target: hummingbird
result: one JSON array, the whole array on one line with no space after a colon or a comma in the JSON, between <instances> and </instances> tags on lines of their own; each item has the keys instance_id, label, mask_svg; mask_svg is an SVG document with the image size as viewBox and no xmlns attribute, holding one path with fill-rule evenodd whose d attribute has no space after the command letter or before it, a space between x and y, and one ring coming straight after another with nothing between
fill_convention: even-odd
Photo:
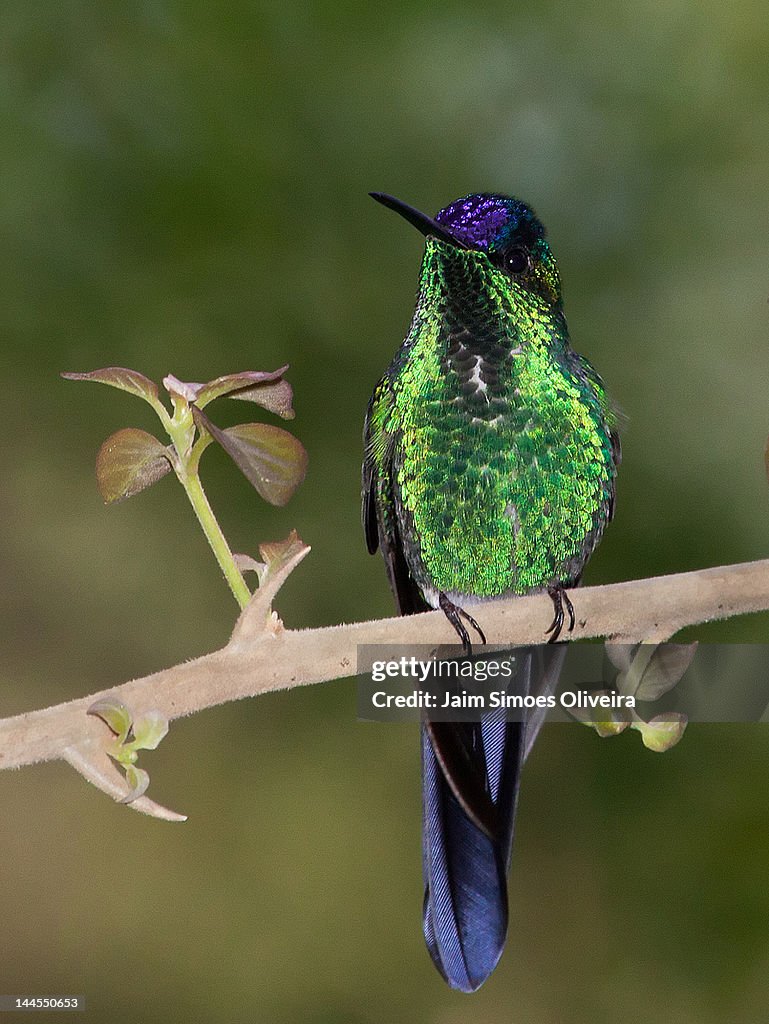
<instances>
[{"instance_id":1,"label":"hummingbird","mask_svg":"<svg viewBox=\"0 0 769 1024\"><path fill-rule=\"evenodd\" d=\"M621 456L616 416L601 379L588 360L571 349L558 269L541 221L524 201L498 193L475 193L456 199L432 218L388 194L370 193L375 200L400 214L426 237L415 310L407 336L371 396L365 421L362 484L362 518L369 553L381 550L399 615L441 608L469 654L472 630L486 643L479 622L485 601L546 591L552 599L555 617L545 633L557 641L564 624L564 606L573 629L574 611L569 595L614 513L616 475ZM469 993L480 987L497 965L505 944L508 925L507 881L520 774L543 718L509 723L502 714L485 712L479 722L422 722L424 933L431 959L450 986ZM517 686L530 690L539 663L539 685L554 686L565 644L558 644L549 663L537 662L532 647L519 662Z\"/></svg>"}]
</instances>

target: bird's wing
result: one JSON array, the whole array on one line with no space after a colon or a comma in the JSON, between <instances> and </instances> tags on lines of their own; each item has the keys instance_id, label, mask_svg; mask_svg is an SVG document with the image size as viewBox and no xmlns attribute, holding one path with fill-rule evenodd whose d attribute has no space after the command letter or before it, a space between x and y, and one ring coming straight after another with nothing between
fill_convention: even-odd
<instances>
[{"instance_id":1,"label":"bird's wing","mask_svg":"<svg viewBox=\"0 0 769 1024\"><path fill-rule=\"evenodd\" d=\"M573 360L572 365L576 364L578 371L591 385L595 394L603 406L603 412L609 428L609 436L611 448L611 459L614 472L612 477L608 511L608 521L613 518L616 506L616 472L622 460L621 442L619 431L626 421L626 417L622 410L614 403L608 395L601 377L587 358L576 353L570 353Z\"/></svg>"},{"instance_id":2,"label":"bird's wing","mask_svg":"<svg viewBox=\"0 0 769 1024\"><path fill-rule=\"evenodd\" d=\"M379 546L379 532L377 508L377 490L381 470L388 462L387 451L388 445L386 428L383 422L383 407L386 401L383 397L382 383L374 391L368 406L364 424L364 459L362 467L362 521L367 547L370 554L375 554Z\"/></svg>"},{"instance_id":3,"label":"bird's wing","mask_svg":"<svg viewBox=\"0 0 769 1024\"><path fill-rule=\"evenodd\" d=\"M369 404L364 425L364 458L362 470L362 521L368 550L372 555L381 547L387 573L399 614L406 615L428 610L429 606L411 575L405 557L396 512L393 479L393 449L395 438L389 419L394 397L386 377L376 388Z\"/></svg>"}]
</instances>

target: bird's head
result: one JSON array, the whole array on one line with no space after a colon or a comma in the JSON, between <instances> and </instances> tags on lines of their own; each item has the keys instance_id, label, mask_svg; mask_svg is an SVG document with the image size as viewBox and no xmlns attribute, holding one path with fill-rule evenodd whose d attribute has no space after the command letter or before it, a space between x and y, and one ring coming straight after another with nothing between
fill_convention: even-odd
<instances>
[{"instance_id":1,"label":"bird's head","mask_svg":"<svg viewBox=\"0 0 769 1024\"><path fill-rule=\"evenodd\" d=\"M544 227L531 208L519 199L495 193L474 193L456 200L439 211L435 218L431 218L401 201L383 193L370 193L374 199L397 212L425 235L457 249L480 254L517 289L536 293L550 303L559 304L561 300L561 285L556 262L545 235Z\"/></svg>"}]
</instances>

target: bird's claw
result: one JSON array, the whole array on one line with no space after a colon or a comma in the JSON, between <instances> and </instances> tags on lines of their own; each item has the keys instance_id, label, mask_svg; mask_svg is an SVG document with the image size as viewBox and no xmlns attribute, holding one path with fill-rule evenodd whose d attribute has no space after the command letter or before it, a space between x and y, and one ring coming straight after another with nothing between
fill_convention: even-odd
<instances>
[{"instance_id":1,"label":"bird's claw","mask_svg":"<svg viewBox=\"0 0 769 1024\"><path fill-rule=\"evenodd\" d=\"M552 644L558 641L563 627L564 619L564 606L565 604L569 619L568 632L573 632L575 625L575 615L573 605L564 587L560 585L548 588L548 594L553 602L554 610L554 617L545 634L550 634L547 643Z\"/></svg>"},{"instance_id":2,"label":"bird's claw","mask_svg":"<svg viewBox=\"0 0 769 1024\"><path fill-rule=\"evenodd\" d=\"M472 653L472 646L469 633L462 621L463 617L477 633L484 646L487 642L484 632L474 618L462 608L450 600L442 591L439 595L439 606L458 635L463 646L465 654L469 657Z\"/></svg>"}]
</instances>

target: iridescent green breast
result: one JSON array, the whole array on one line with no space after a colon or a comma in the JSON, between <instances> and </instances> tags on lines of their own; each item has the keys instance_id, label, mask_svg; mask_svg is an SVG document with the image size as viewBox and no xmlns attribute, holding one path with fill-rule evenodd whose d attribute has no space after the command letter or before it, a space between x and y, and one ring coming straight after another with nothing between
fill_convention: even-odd
<instances>
[{"instance_id":1,"label":"iridescent green breast","mask_svg":"<svg viewBox=\"0 0 769 1024\"><path fill-rule=\"evenodd\" d=\"M437 593L481 597L528 592L558 582L568 584L577 580L611 513L617 453L605 394L597 374L570 349L561 308L539 295L515 290L491 264L477 253L447 252L444 245L430 240L423 265L420 297L409 338L379 388L380 474L388 479L379 501L390 501L409 571L432 604Z\"/></svg>"}]
</instances>

